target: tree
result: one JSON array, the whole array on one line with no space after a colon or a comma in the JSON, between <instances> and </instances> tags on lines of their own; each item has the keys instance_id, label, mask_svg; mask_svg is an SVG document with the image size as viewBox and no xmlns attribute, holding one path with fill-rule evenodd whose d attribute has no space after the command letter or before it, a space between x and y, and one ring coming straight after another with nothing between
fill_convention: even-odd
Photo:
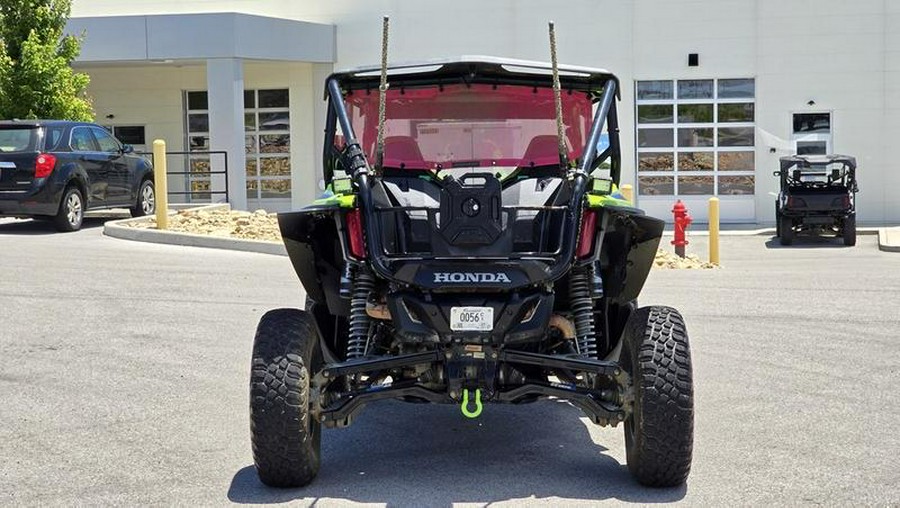
<instances>
[{"instance_id":1,"label":"tree","mask_svg":"<svg viewBox=\"0 0 900 508\"><path fill-rule=\"evenodd\" d=\"M19 118L45 118L92 121L94 116L90 99L86 95L85 90L89 82L89 77L72 69L71 64L80 52L80 39L74 35L62 36L71 8L71 0L0 0L0 119Z\"/></svg>"}]
</instances>

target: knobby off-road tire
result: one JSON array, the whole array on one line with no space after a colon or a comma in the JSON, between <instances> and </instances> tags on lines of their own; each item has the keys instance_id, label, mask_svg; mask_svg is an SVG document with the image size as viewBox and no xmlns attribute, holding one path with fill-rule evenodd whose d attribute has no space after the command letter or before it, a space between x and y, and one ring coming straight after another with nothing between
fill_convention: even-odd
<instances>
[{"instance_id":1,"label":"knobby off-road tire","mask_svg":"<svg viewBox=\"0 0 900 508\"><path fill-rule=\"evenodd\" d=\"M781 213L778 206L778 202L776 199L775 208L776 237L781 237L782 217Z\"/></svg>"},{"instance_id":2,"label":"knobby off-road tire","mask_svg":"<svg viewBox=\"0 0 900 508\"><path fill-rule=\"evenodd\" d=\"M314 479L319 470L321 426L310 413L310 380L321 364L317 329L310 314L296 309L278 309L267 312L259 322L254 342L250 389L250 407L251 439L255 465L262 483L275 487L298 487L306 485Z\"/></svg>"},{"instance_id":3,"label":"knobby off-road tire","mask_svg":"<svg viewBox=\"0 0 900 508\"><path fill-rule=\"evenodd\" d=\"M56 229L61 232L71 232L79 230L83 225L84 212L86 207L84 197L77 186L71 185L64 190L57 214L53 219L53 223Z\"/></svg>"},{"instance_id":4,"label":"knobby off-road tire","mask_svg":"<svg viewBox=\"0 0 900 508\"><path fill-rule=\"evenodd\" d=\"M153 181L146 179L141 182L138 193L137 200L134 206L130 208L130 213L132 217L140 217L154 214L156 210L155 188Z\"/></svg>"},{"instance_id":5,"label":"knobby off-road tire","mask_svg":"<svg viewBox=\"0 0 900 508\"><path fill-rule=\"evenodd\" d=\"M855 214L851 214L843 220L842 233L843 242L845 246L856 246L857 232Z\"/></svg>"},{"instance_id":6,"label":"knobby off-road tire","mask_svg":"<svg viewBox=\"0 0 900 508\"><path fill-rule=\"evenodd\" d=\"M793 223L792 218L783 216L780 219L780 241L781 245L790 246L793 242L794 236Z\"/></svg>"},{"instance_id":7,"label":"knobby off-road tire","mask_svg":"<svg viewBox=\"0 0 900 508\"><path fill-rule=\"evenodd\" d=\"M667 487L679 485L685 482L690 471L693 445L693 393L691 359L687 332L682 316L675 309L659 306L641 307L632 314L624 335L623 353L620 362L632 378L634 389L634 410L625 423L625 438L628 469L642 485L657 487Z\"/></svg>"}]
</instances>

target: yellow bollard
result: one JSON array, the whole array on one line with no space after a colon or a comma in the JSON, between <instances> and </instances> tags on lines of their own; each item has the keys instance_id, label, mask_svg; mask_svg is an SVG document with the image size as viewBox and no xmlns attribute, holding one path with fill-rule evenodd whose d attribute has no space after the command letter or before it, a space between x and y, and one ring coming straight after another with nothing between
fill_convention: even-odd
<instances>
[{"instance_id":1,"label":"yellow bollard","mask_svg":"<svg viewBox=\"0 0 900 508\"><path fill-rule=\"evenodd\" d=\"M620 191L627 201L633 203L633 186L630 184L625 184L621 186Z\"/></svg>"},{"instance_id":2,"label":"yellow bollard","mask_svg":"<svg viewBox=\"0 0 900 508\"><path fill-rule=\"evenodd\" d=\"M709 262L718 265L720 261L719 250L719 223L720 219L719 206L719 200L716 196L709 199L709 257Z\"/></svg>"},{"instance_id":3,"label":"yellow bollard","mask_svg":"<svg viewBox=\"0 0 900 508\"><path fill-rule=\"evenodd\" d=\"M163 230L168 228L167 178L166 155L166 145L164 140L158 139L153 141L154 188L155 192L157 229Z\"/></svg>"}]
</instances>

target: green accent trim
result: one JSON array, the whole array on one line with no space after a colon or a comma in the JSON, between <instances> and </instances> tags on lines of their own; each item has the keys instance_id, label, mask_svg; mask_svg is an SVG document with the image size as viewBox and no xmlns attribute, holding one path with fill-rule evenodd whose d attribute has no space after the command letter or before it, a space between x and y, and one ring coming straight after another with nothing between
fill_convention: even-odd
<instances>
[{"instance_id":1,"label":"green accent trim","mask_svg":"<svg viewBox=\"0 0 900 508\"><path fill-rule=\"evenodd\" d=\"M590 208L599 208L607 206L624 206L629 207L633 206L631 202L627 200L618 198L611 195L605 195L601 196L592 194L587 195L589 209Z\"/></svg>"},{"instance_id":2,"label":"green accent trim","mask_svg":"<svg viewBox=\"0 0 900 508\"><path fill-rule=\"evenodd\" d=\"M338 195L334 195L317 199L311 204L318 206L323 206L332 205L341 208L353 208L355 203L356 196L353 194L342 194Z\"/></svg>"},{"instance_id":3,"label":"green accent trim","mask_svg":"<svg viewBox=\"0 0 900 508\"><path fill-rule=\"evenodd\" d=\"M339 205L343 208L353 208L356 200L356 195L352 194L345 194L337 197Z\"/></svg>"},{"instance_id":4,"label":"green accent trim","mask_svg":"<svg viewBox=\"0 0 900 508\"><path fill-rule=\"evenodd\" d=\"M464 416L471 419L477 418L482 413L483 405L480 396L481 395L480 388L475 390L475 411L468 411L469 399L469 389L463 389L463 398L461 406L461 411Z\"/></svg>"}]
</instances>

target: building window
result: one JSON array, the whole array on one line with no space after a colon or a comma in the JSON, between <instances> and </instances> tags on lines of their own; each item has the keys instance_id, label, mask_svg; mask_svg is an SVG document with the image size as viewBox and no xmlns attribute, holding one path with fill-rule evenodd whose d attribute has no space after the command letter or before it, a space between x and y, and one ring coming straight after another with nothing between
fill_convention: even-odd
<instances>
[{"instance_id":1,"label":"building window","mask_svg":"<svg viewBox=\"0 0 900 508\"><path fill-rule=\"evenodd\" d=\"M289 92L286 88L270 90L249 90L244 92L246 143L246 164L247 196L248 200L268 199L291 199L290 129Z\"/></svg>"},{"instance_id":2,"label":"building window","mask_svg":"<svg viewBox=\"0 0 900 508\"><path fill-rule=\"evenodd\" d=\"M288 89L244 90L246 170L246 185L247 199L253 201L263 199L291 199L290 128L289 97ZM209 192L210 149L208 96L206 91L187 91L185 95L185 120L186 144L189 152L190 192Z\"/></svg>"},{"instance_id":3,"label":"building window","mask_svg":"<svg viewBox=\"0 0 900 508\"><path fill-rule=\"evenodd\" d=\"M793 117L792 139L795 146L795 153L799 155L809 155L826 154L832 152L831 113L795 113Z\"/></svg>"},{"instance_id":4,"label":"building window","mask_svg":"<svg viewBox=\"0 0 900 508\"><path fill-rule=\"evenodd\" d=\"M206 91L187 91L184 96L185 110L185 128L186 140L185 144L187 151L186 162L188 177L185 181L186 191L193 193L189 196L189 201L196 199L203 201L210 199L210 153L208 97Z\"/></svg>"},{"instance_id":5,"label":"building window","mask_svg":"<svg viewBox=\"0 0 900 508\"><path fill-rule=\"evenodd\" d=\"M122 143L130 145L137 151L145 151L146 147L145 126L126 125L114 126L104 125L103 127Z\"/></svg>"},{"instance_id":6,"label":"building window","mask_svg":"<svg viewBox=\"0 0 900 508\"><path fill-rule=\"evenodd\" d=\"M636 131L637 149L636 160L638 193L645 196L754 195L755 145L755 88L753 79L644 80L636 82Z\"/></svg>"}]
</instances>

